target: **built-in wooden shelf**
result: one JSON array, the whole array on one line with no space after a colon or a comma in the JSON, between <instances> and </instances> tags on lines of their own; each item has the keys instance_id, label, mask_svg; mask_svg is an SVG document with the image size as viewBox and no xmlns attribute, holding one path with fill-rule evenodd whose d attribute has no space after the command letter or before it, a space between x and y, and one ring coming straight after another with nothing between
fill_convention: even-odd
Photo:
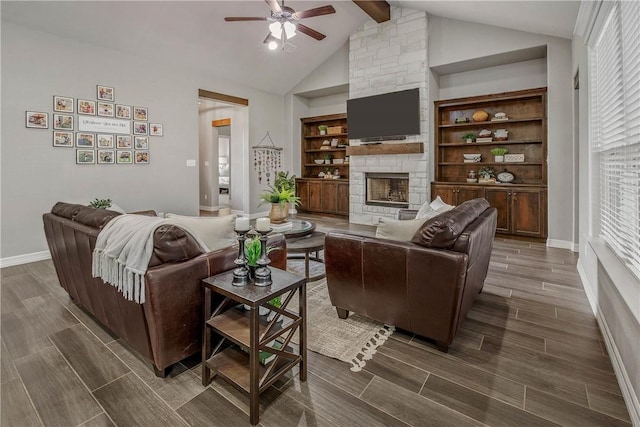
<instances>
[{"instance_id":1,"label":"built-in wooden shelf","mask_svg":"<svg viewBox=\"0 0 640 427\"><path fill-rule=\"evenodd\" d=\"M397 154L405 154L424 153L424 144L421 142L417 142L413 143L390 143L368 144L357 146L348 146L345 153L350 156L355 155L374 155Z\"/></svg>"}]
</instances>

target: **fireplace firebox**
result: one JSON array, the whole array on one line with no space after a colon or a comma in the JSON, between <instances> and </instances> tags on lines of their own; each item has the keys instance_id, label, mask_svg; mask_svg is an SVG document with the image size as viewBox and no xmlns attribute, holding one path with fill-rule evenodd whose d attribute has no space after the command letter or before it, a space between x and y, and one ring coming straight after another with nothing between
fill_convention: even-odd
<instances>
[{"instance_id":1,"label":"fireplace firebox","mask_svg":"<svg viewBox=\"0 0 640 427\"><path fill-rule=\"evenodd\" d=\"M409 186L409 173L365 173L366 191L366 195L365 204L379 206L403 208L408 208Z\"/></svg>"}]
</instances>

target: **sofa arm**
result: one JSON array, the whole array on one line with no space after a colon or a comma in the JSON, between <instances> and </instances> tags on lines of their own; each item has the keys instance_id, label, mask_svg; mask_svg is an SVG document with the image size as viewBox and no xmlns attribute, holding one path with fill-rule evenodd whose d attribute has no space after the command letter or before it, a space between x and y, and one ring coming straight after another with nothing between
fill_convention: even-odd
<instances>
[{"instance_id":1,"label":"sofa arm","mask_svg":"<svg viewBox=\"0 0 640 427\"><path fill-rule=\"evenodd\" d=\"M465 273L468 259L466 254L445 250L427 248L408 242L401 242L333 231L328 234L325 240L325 261L328 289L332 304L338 308L355 312L376 320L434 339L444 346L450 344L456 331L465 282Z\"/></svg>"}]
</instances>

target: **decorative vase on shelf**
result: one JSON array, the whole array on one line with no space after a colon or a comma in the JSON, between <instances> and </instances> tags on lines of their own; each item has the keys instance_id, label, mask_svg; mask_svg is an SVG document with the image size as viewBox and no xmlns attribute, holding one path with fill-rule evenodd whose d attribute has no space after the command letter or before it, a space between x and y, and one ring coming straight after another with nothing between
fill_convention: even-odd
<instances>
[{"instance_id":1,"label":"decorative vase on shelf","mask_svg":"<svg viewBox=\"0 0 640 427\"><path fill-rule=\"evenodd\" d=\"M271 203L271 209L269 213L269 218L272 223L278 224L283 223L286 219L288 215L289 209L289 203Z\"/></svg>"},{"instance_id":2,"label":"decorative vase on shelf","mask_svg":"<svg viewBox=\"0 0 640 427\"><path fill-rule=\"evenodd\" d=\"M494 158L496 163L499 163L504 162L504 157L503 155L501 156L496 155Z\"/></svg>"}]
</instances>

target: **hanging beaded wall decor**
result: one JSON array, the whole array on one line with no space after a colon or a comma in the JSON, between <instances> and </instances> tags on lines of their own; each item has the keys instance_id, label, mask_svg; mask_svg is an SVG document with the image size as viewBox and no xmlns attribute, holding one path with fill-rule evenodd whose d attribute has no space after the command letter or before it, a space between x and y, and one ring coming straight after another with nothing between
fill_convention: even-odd
<instances>
[{"instance_id":1,"label":"hanging beaded wall decor","mask_svg":"<svg viewBox=\"0 0 640 427\"><path fill-rule=\"evenodd\" d=\"M267 184L271 184L271 180L275 177L275 171L281 169L281 152L283 148L275 146L268 132L267 132L257 145L252 147L253 153L254 170L257 171L259 184L261 184L264 178ZM267 139L269 144L263 143Z\"/></svg>"}]
</instances>

